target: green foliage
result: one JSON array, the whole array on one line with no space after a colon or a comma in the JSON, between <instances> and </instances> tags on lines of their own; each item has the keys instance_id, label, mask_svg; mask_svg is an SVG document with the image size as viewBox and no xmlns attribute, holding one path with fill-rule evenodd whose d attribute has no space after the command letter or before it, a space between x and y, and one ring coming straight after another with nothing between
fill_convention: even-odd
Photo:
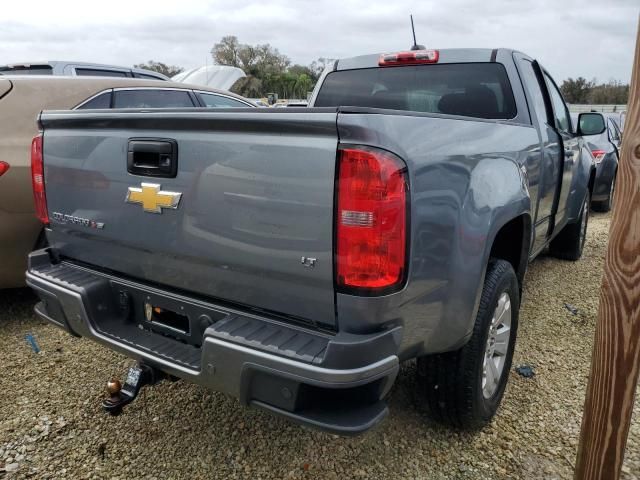
<instances>
[{"instance_id":1,"label":"green foliage","mask_svg":"<svg viewBox=\"0 0 640 480\"><path fill-rule=\"evenodd\" d=\"M294 98L305 99L308 92L312 90L326 64L330 64L333 60L321 58L307 66L299 65L291 65L290 59L269 44L257 45L241 44L235 36L225 36L210 51L215 64L232 66L241 68L247 76L237 81L230 90L234 92L251 98L263 97L270 93L277 93L279 98Z\"/></svg>"},{"instance_id":2,"label":"green foliage","mask_svg":"<svg viewBox=\"0 0 640 480\"><path fill-rule=\"evenodd\" d=\"M240 67L239 51L241 47L236 36L224 36L219 43L215 44L211 51L212 58L217 64L236 67Z\"/></svg>"},{"instance_id":3,"label":"green foliage","mask_svg":"<svg viewBox=\"0 0 640 480\"><path fill-rule=\"evenodd\" d=\"M564 81L560 88L565 99L568 103L577 104L625 104L628 102L629 86L617 81L612 80L605 84L597 84L596 79L589 81L579 76L576 80L570 78Z\"/></svg>"},{"instance_id":4,"label":"green foliage","mask_svg":"<svg viewBox=\"0 0 640 480\"><path fill-rule=\"evenodd\" d=\"M168 65L161 62L157 62L150 59L147 63L143 63L134 65L134 68L138 68L143 69L154 71L165 75L171 77L183 71L184 69L178 66Z\"/></svg>"},{"instance_id":5,"label":"green foliage","mask_svg":"<svg viewBox=\"0 0 640 480\"><path fill-rule=\"evenodd\" d=\"M629 95L629 85L618 81L611 81L606 84L597 85L593 87L587 96L587 103L596 104L627 104Z\"/></svg>"},{"instance_id":6,"label":"green foliage","mask_svg":"<svg viewBox=\"0 0 640 480\"><path fill-rule=\"evenodd\" d=\"M587 95L591 88L593 88L593 82L588 81L582 77L578 77L577 79L569 78L562 83L560 89L564 98L568 103L583 104L587 103Z\"/></svg>"}]
</instances>

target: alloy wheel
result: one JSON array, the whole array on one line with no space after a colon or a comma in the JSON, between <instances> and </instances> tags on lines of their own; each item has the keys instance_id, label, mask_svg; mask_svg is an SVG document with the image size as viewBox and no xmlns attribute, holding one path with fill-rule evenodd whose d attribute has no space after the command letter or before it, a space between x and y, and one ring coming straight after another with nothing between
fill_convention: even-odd
<instances>
[{"instance_id":1,"label":"alloy wheel","mask_svg":"<svg viewBox=\"0 0 640 480\"><path fill-rule=\"evenodd\" d=\"M508 292L503 292L499 298L490 323L484 358L482 376L482 384L483 396L486 398L491 398L497 389L503 374L511 335L511 323L512 319L511 300Z\"/></svg>"}]
</instances>

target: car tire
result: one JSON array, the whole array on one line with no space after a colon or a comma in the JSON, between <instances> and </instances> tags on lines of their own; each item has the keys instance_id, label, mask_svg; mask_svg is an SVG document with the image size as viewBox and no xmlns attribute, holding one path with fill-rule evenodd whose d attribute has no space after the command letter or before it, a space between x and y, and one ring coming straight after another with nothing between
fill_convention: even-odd
<instances>
[{"instance_id":1,"label":"car tire","mask_svg":"<svg viewBox=\"0 0 640 480\"><path fill-rule=\"evenodd\" d=\"M505 260L493 259L489 262L473 331L469 341L457 351L420 357L417 361L418 384L426 401L430 417L441 424L460 429L479 429L489 423L498 410L509 376L517 332L520 296L517 277L511 264Z\"/></svg>"},{"instance_id":2,"label":"car tire","mask_svg":"<svg viewBox=\"0 0 640 480\"><path fill-rule=\"evenodd\" d=\"M591 202L589 193L587 193L582 205L579 218L574 222L566 225L550 243L550 253L555 257L566 260L575 261L581 258L586 240L587 229Z\"/></svg>"},{"instance_id":3,"label":"car tire","mask_svg":"<svg viewBox=\"0 0 640 480\"><path fill-rule=\"evenodd\" d=\"M595 202L592 205L592 209L595 211L605 213L610 211L613 207L615 199L615 187L616 177L615 174L611 184L609 196L608 196L607 200L600 202Z\"/></svg>"}]
</instances>

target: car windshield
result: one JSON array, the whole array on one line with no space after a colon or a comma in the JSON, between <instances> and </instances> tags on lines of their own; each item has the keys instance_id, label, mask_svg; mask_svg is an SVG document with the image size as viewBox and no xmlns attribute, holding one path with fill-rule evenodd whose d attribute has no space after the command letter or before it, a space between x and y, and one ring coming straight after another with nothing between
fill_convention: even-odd
<instances>
[{"instance_id":1,"label":"car windshield","mask_svg":"<svg viewBox=\"0 0 640 480\"><path fill-rule=\"evenodd\" d=\"M328 74L321 87L314 105L320 107L353 106L468 116L491 119L507 119L515 117L516 113L515 101L505 69L500 63L466 63L391 67L338 71Z\"/></svg>"}]
</instances>

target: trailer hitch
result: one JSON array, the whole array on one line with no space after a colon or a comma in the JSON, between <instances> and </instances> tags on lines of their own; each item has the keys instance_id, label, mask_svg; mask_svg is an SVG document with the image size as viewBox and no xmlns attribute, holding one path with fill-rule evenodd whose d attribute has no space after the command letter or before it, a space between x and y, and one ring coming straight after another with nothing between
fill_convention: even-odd
<instances>
[{"instance_id":1,"label":"trailer hitch","mask_svg":"<svg viewBox=\"0 0 640 480\"><path fill-rule=\"evenodd\" d=\"M107 382L107 391L110 396L103 400L102 405L105 411L113 415L117 415L121 413L124 406L132 402L138 395L142 387L146 385L154 385L166 378L166 374L154 368L144 364L139 363L134 366L130 367L127 374L124 385L117 378L113 378Z\"/></svg>"}]
</instances>

